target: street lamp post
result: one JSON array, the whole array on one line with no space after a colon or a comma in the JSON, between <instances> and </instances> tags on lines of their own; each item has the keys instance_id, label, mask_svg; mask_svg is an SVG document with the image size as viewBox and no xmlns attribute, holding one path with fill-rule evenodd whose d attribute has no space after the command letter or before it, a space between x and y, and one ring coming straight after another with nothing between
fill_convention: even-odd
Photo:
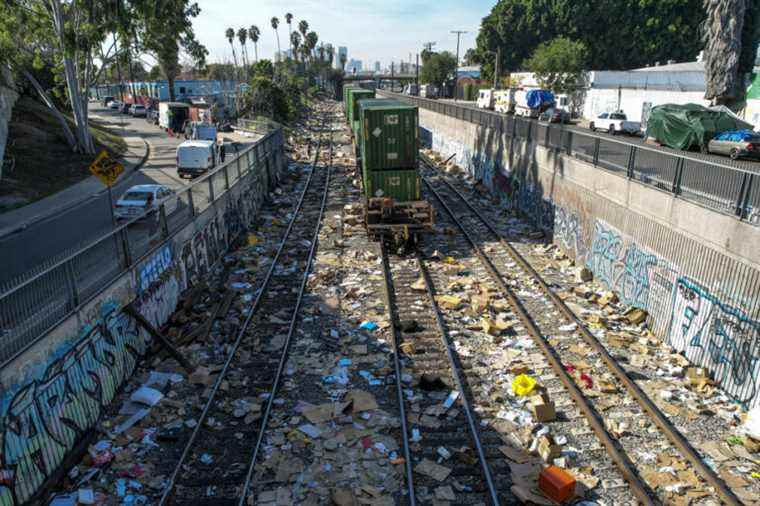
<instances>
[{"instance_id":1,"label":"street lamp post","mask_svg":"<svg viewBox=\"0 0 760 506\"><path fill-rule=\"evenodd\" d=\"M457 86L458 76L459 60L460 38L462 34L469 33L466 31L454 30L450 32L457 35L456 60L456 66L454 80L454 100L457 101Z\"/></svg>"}]
</instances>

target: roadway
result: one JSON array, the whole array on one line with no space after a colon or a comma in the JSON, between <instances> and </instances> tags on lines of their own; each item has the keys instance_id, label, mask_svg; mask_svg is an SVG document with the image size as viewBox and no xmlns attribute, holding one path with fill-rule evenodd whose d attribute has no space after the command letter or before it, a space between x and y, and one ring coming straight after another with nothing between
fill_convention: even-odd
<instances>
[{"instance_id":1,"label":"roadway","mask_svg":"<svg viewBox=\"0 0 760 506\"><path fill-rule=\"evenodd\" d=\"M104 235L114 228L107 192L89 196L83 195L81 203L64 209L57 213L52 208L48 217L31 225L27 228L0 238L0 261L3 267L0 271L0 283L12 280L20 275L41 270ZM111 128L124 137L142 137L149 145L149 156L145 164L138 170L120 180L113 188L113 200L118 199L129 187L139 184L162 184L176 191L187 185L189 181L178 176L175 161L176 148L184 139L169 136L157 126L147 122L144 118L136 118L107 109L98 103L90 103L90 116L92 120ZM130 231L130 239L134 235L146 237L155 235L159 231L153 223L134 225ZM234 148L241 150L254 142L255 138L247 138L233 134L224 134L225 141L234 141ZM228 150L228 159L235 153Z\"/></svg>"},{"instance_id":2,"label":"roadway","mask_svg":"<svg viewBox=\"0 0 760 506\"><path fill-rule=\"evenodd\" d=\"M564 125L566 129L582 134L598 136L627 144L631 144L638 145L679 156L687 156L705 161L737 168L754 172L760 172L760 162L751 160L732 160L728 157L701 153L697 151L683 151L674 149L664 146L659 146L646 143L644 138L630 135L612 135L601 131L593 132L589 129L576 123ZM473 109L480 110L475 102L449 99L437 99L439 101ZM494 114L502 114L492 111L487 111ZM544 122L539 122L542 124L548 124Z\"/></svg>"}]
</instances>

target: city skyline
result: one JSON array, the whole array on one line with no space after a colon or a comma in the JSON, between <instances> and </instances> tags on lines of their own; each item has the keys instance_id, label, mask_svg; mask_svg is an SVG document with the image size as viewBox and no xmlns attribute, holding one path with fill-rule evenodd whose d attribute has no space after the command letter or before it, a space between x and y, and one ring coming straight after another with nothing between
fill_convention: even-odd
<instances>
[{"instance_id":1,"label":"city skyline","mask_svg":"<svg viewBox=\"0 0 760 506\"><path fill-rule=\"evenodd\" d=\"M202 15L192 21L196 36L209 50L207 61L213 63L233 61L232 52L224 34L225 27L241 28L256 24L261 31L258 47L258 57L272 59L277 49L276 36L269 22L273 15L280 19L279 29L280 49L288 49L288 26L283 18L287 11L294 15L292 27L296 29L298 22L304 18L319 36L321 42L332 43L334 47L344 46L348 48L348 57L366 62L380 61L382 68L389 67L391 62L408 61L410 52L414 63L414 54L421 51L425 42L436 41L435 50L456 52L456 36L449 32L455 29L469 30L470 34L463 36L461 41L460 56L475 45L475 38L481 19L489 13L493 5L493 1L477 0L464 4L450 0L442 0L443 8L432 11L426 2L394 0L377 5L360 2L341 2L337 0L296 0L286 3L270 0L260 0L254 14L240 15L250 9L244 0L231 0L223 3L210 0L198 0ZM379 44L377 36L381 33L396 33Z\"/></svg>"}]
</instances>

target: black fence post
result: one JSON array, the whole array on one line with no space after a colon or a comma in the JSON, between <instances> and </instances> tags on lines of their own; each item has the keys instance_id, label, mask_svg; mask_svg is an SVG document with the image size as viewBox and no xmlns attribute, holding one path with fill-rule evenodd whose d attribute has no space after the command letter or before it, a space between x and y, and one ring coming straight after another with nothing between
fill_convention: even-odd
<instances>
[{"instance_id":1,"label":"black fence post","mask_svg":"<svg viewBox=\"0 0 760 506\"><path fill-rule=\"evenodd\" d=\"M593 165L598 165L599 156L600 148L600 138L596 136L594 143Z\"/></svg>"},{"instance_id":2,"label":"black fence post","mask_svg":"<svg viewBox=\"0 0 760 506\"><path fill-rule=\"evenodd\" d=\"M187 189L188 199L188 205L190 209L190 213L193 218L196 214L193 199L192 187L191 187Z\"/></svg>"},{"instance_id":3,"label":"black fence post","mask_svg":"<svg viewBox=\"0 0 760 506\"><path fill-rule=\"evenodd\" d=\"M169 236L169 232L168 225L165 208L165 204L163 203L159 206L158 215L159 223L161 227L162 234L162 238L165 239Z\"/></svg>"},{"instance_id":4,"label":"black fence post","mask_svg":"<svg viewBox=\"0 0 760 506\"><path fill-rule=\"evenodd\" d=\"M565 129L566 139L566 144L567 154L568 156L572 156L572 151L573 133L572 131Z\"/></svg>"},{"instance_id":5,"label":"black fence post","mask_svg":"<svg viewBox=\"0 0 760 506\"><path fill-rule=\"evenodd\" d=\"M72 304L72 309L78 307L80 302L79 298L78 289L76 278L73 265L73 259L66 262L65 270L67 279L69 285L70 293Z\"/></svg>"},{"instance_id":6,"label":"black fence post","mask_svg":"<svg viewBox=\"0 0 760 506\"><path fill-rule=\"evenodd\" d=\"M545 135L544 142L545 147L551 147L550 140L550 132L551 128L548 124L546 127L546 131Z\"/></svg>"},{"instance_id":7,"label":"black fence post","mask_svg":"<svg viewBox=\"0 0 760 506\"><path fill-rule=\"evenodd\" d=\"M743 175L741 187L737 197L735 213L738 218L742 220L745 216L746 207L748 202L753 180L753 174L744 171Z\"/></svg>"},{"instance_id":8,"label":"black fence post","mask_svg":"<svg viewBox=\"0 0 760 506\"><path fill-rule=\"evenodd\" d=\"M678 158L672 189L672 193L677 196L681 193L681 183L683 171L684 166L685 162L684 158Z\"/></svg>"},{"instance_id":9,"label":"black fence post","mask_svg":"<svg viewBox=\"0 0 760 506\"><path fill-rule=\"evenodd\" d=\"M636 146L632 145L630 147L628 160L627 165L627 177L632 180L634 176L634 167L636 152Z\"/></svg>"}]
</instances>

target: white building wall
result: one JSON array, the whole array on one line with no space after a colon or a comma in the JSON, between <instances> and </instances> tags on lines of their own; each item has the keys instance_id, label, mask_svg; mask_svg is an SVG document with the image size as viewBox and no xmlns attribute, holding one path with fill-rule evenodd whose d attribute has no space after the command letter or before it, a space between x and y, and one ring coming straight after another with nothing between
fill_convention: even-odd
<instances>
[{"instance_id":1,"label":"white building wall","mask_svg":"<svg viewBox=\"0 0 760 506\"><path fill-rule=\"evenodd\" d=\"M690 103L694 103L706 106L711 105L704 98L704 91L683 91L621 88L620 90L607 88L603 89L593 88L587 90L583 110L583 117L589 119L594 118L603 112L611 112L622 108L630 121L642 121L642 113L645 103L649 103L651 107L671 103L680 105Z\"/></svg>"}]
</instances>

